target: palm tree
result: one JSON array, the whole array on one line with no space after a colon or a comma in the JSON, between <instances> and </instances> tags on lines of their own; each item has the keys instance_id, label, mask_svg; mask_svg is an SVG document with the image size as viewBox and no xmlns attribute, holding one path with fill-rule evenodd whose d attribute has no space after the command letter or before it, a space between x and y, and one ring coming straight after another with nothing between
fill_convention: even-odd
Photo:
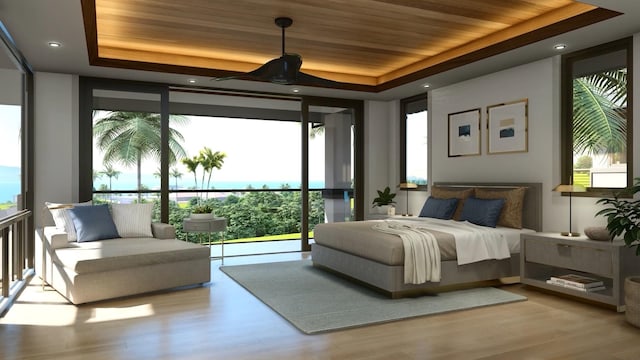
<instances>
[{"instance_id":1,"label":"palm tree","mask_svg":"<svg viewBox=\"0 0 640 360\"><path fill-rule=\"evenodd\" d=\"M112 178L118 179L118 178L121 173L120 171L114 169L112 165L110 163L106 163L104 166L104 170L99 172L99 174L106 176L109 178L109 185L108 190L111 191L112 189Z\"/></svg>"},{"instance_id":2,"label":"palm tree","mask_svg":"<svg viewBox=\"0 0 640 360\"><path fill-rule=\"evenodd\" d=\"M206 189L210 189L210 182L213 169L221 169L222 165L223 165L226 154L223 152L216 151L215 154L209 147L204 147L199 153L199 160L204 169L203 176L203 186L204 184L204 173L208 173L207 185Z\"/></svg>"},{"instance_id":3,"label":"palm tree","mask_svg":"<svg viewBox=\"0 0 640 360\"><path fill-rule=\"evenodd\" d=\"M199 157L197 156L192 157L194 158L189 158L185 157L180 161L187 167L188 171L192 173L194 177L194 189L198 190L197 179L197 169L200 165ZM196 196L198 200L198 203L200 203L200 200L198 192L196 192Z\"/></svg>"},{"instance_id":4,"label":"palm tree","mask_svg":"<svg viewBox=\"0 0 640 360\"><path fill-rule=\"evenodd\" d=\"M172 167L169 175L175 179L175 188L177 191L178 187L178 179L183 177L181 176L183 175L177 167Z\"/></svg>"},{"instance_id":5,"label":"palm tree","mask_svg":"<svg viewBox=\"0 0 640 360\"><path fill-rule=\"evenodd\" d=\"M120 162L126 166L136 165L137 171L137 188L142 190L141 175L141 168L142 160L147 157L160 161L162 143L161 138L161 123L159 114L117 111L111 113L107 116L96 121L93 128L98 148L105 153L103 159L104 163ZM170 127L169 132L169 163L175 163L176 159L184 157L186 153L181 144L184 138L178 131ZM187 119L182 116L170 116L170 123L186 123ZM137 200L141 201L141 196L139 192Z\"/></svg>"},{"instance_id":6,"label":"palm tree","mask_svg":"<svg viewBox=\"0 0 640 360\"><path fill-rule=\"evenodd\" d=\"M627 68L589 75L574 79L573 84L573 153L590 155L601 154L607 154L611 163L617 154L625 154L627 139L627 120L626 116L627 98Z\"/></svg>"}]
</instances>

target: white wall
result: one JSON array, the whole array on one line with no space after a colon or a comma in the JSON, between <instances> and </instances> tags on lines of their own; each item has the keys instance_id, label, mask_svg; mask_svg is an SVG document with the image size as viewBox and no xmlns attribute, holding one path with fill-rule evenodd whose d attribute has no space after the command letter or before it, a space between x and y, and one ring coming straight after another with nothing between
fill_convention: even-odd
<instances>
[{"instance_id":1,"label":"white wall","mask_svg":"<svg viewBox=\"0 0 640 360\"><path fill-rule=\"evenodd\" d=\"M556 56L431 91L429 110L431 130L431 181L528 182L541 182L543 186L543 231L567 231L569 226L569 199L551 191L560 181L560 56ZM528 151L523 153L501 154L488 155L486 126L487 116L487 106L513 101L528 98ZM481 156L448 158L448 114L481 107ZM585 227L607 224L603 218L593 216L601 208L595 204L597 199L573 197L572 206L572 230L582 232ZM640 36L636 35L634 39L634 68L640 66ZM635 177L640 175L640 157L634 156ZM633 143L640 144L640 134L636 130ZM640 129L640 116L635 116L634 127ZM420 205L425 201L416 194L414 203ZM634 102L638 104L638 91L634 96ZM634 76L634 83L638 83L638 72Z\"/></svg>"},{"instance_id":2,"label":"white wall","mask_svg":"<svg viewBox=\"0 0 640 360\"><path fill-rule=\"evenodd\" d=\"M34 183L35 215L36 226L41 226L41 210L45 201L56 202L78 201L78 106L78 77L74 75L58 74L38 72L34 74L35 98L34 110L35 120L35 179Z\"/></svg>"},{"instance_id":3,"label":"white wall","mask_svg":"<svg viewBox=\"0 0 640 360\"><path fill-rule=\"evenodd\" d=\"M398 184L399 170L399 136L398 132L399 116L399 101L366 101L364 109L365 126L365 186L364 190L365 218L372 212L376 213L371 207L372 201L377 195L376 190L383 189L388 185L394 193L394 186Z\"/></svg>"}]
</instances>

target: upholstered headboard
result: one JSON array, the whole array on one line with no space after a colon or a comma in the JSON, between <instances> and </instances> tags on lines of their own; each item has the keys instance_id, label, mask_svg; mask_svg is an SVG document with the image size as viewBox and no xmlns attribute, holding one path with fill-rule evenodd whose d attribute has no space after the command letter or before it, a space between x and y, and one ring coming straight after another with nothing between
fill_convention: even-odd
<instances>
[{"instance_id":1,"label":"upholstered headboard","mask_svg":"<svg viewBox=\"0 0 640 360\"><path fill-rule=\"evenodd\" d=\"M527 189L525 193L522 218L522 224L524 228L532 229L538 231L542 231L542 183L504 183L500 182L496 183L482 183L460 182L437 182L433 184L436 186L455 189L466 188L470 188L505 189L521 187L526 187Z\"/></svg>"}]
</instances>

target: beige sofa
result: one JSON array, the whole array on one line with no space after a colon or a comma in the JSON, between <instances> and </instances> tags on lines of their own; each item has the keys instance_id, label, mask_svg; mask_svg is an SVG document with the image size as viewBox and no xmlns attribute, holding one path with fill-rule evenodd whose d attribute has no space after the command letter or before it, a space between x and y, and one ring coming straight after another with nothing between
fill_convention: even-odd
<instances>
[{"instance_id":1,"label":"beige sofa","mask_svg":"<svg viewBox=\"0 0 640 360\"><path fill-rule=\"evenodd\" d=\"M36 232L36 270L44 281L74 304L78 304L190 285L209 283L210 279L210 253L207 247L182 241L175 239L175 230L170 224L152 223L153 237L133 237L85 242L69 242L65 231L53 226L46 226Z\"/></svg>"}]
</instances>

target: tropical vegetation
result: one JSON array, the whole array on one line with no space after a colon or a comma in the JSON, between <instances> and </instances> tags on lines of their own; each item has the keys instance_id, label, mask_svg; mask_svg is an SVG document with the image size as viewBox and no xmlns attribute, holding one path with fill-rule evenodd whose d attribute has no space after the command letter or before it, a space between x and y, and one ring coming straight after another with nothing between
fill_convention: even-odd
<instances>
[{"instance_id":1,"label":"tropical vegetation","mask_svg":"<svg viewBox=\"0 0 640 360\"><path fill-rule=\"evenodd\" d=\"M609 164L619 161L626 162L627 126L627 69L623 68L589 75L574 79L573 84L573 150L575 155L605 155L608 159Z\"/></svg>"},{"instance_id":2,"label":"tropical vegetation","mask_svg":"<svg viewBox=\"0 0 640 360\"><path fill-rule=\"evenodd\" d=\"M611 237L622 236L626 245L630 247L636 247L636 255L640 255L640 200L621 199L621 197L631 197L640 191L640 177L635 179L635 184L620 191L615 193L613 198L604 198L597 201L598 204L604 204L606 207L598 212L595 216L603 216L607 218L607 228Z\"/></svg>"},{"instance_id":3,"label":"tropical vegetation","mask_svg":"<svg viewBox=\"0 0 640 360\"><path fill-rule=\"evenodd\" d=\"M251 238L287 234L299 234L301 230L301 193L297 191L279 191L275 189L271 191L263 191L249 192L242 194L232 194L223 198L201 199L193 198L188 207L183 207L174 201L170 201L169 205L170 209L169 223L176 228L177 237L182 240L197 241L194 233L189 238L182 230L182 222L193 210L199 200L202 206L210 206L216 215L227 219L227 229L224 236L227 240ZM324 201L320 191L311 191L310 199L309 229L312 230L317 224L325 222ZM154 218L159 219L160 215L159 203L155 204L154 211ZM211 234L216 240L220 238L221 234ZM287 190L287 186L283 186L283 190Z\"/></svg>"},{"instance_id":4,"label":"tropical vegetation","mask_svg":"<svg viewBox=\"0 0 640 360\"><path fill-rule=\"evenodd\" d=\"M142 159L151 158L160 162L162 145L161 136L161 126L160 115L151 113L116 111L96 120L93 126L94 137L98 148L104 153L103 158L104 164L120 163L127 167L136 165L138 190L142 188L141 173ZM184 140L183 136L176 130L169 126L169 164L174 164L178 158L186 157L186 153L181 144ZM179 123L183 124L187 122L187 117L172 115L169 120L170 125ZM141 201L141 196L139 192L137 200Z\"/></svg>"}]
</instances>

